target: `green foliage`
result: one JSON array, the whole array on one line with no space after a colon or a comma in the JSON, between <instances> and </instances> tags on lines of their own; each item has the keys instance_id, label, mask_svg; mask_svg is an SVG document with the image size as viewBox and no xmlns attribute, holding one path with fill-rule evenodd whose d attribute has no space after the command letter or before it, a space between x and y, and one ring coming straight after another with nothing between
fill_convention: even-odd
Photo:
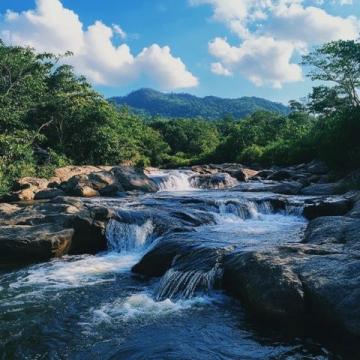
<instances>
[{"instance_id":1,"label":"green foliage","mask_svg":"<svg viewBox=\"0 0 360 360\"><path fill-rule=\"evenodd\" d=\"M36 169L34 153L33 153L31 145L34 134L24 131L17 131L12 134L0 134L0 193L8 191L11 186L14 179L26 176L31 176L36 174Z\"/></svg>"},{"instance_id":2,"label":"green foliage","mask_svg":"<svg viewBox=\"0 0 360 360\"><path fill-rule=\"evenodd\" d=\"M159 132L170 147L170 155L174 155L178 158L186 157L192 159L199 159L205 157L214 151L219 144L220 140L218 131L215 124L202 120L182 119L177 120L161 120L150 123L151 127ZM185 154L179 156L179 153Z\"/></svg>"},{"instance_id":3,"label":"green foliage","mask_svg":"<svg viewBox=\"0 0 360 360\"><path fill-rule=\"evenodd\" d=\"M211 120L217 120L227 116L238 118L242 118L251 114L257 111L262 110L284 114L289 114L289 108L282 104L255 97L244 97L237 99L225 99L212 96L201 98L185 93L175 94L177 93L163 93L150 89L141 89L131 93L124 97L115 97L110 99L111 102L119 106L129 106L136 113L150 117L181 118L193 118Z\"/></svg>"},{"instance_id":4,"label":"green foliage","mask_svg":"<svg viewBox=\"0 0 360 360\"><path fill-rule=\"evenodd\" d=\"M316 140L319 150L319 156L326 161L333 167L343 169L352 169L360 167L360 107L347 109L333 114L329 117L320 119L316 129Z\"/></svg>"}]
</instances>

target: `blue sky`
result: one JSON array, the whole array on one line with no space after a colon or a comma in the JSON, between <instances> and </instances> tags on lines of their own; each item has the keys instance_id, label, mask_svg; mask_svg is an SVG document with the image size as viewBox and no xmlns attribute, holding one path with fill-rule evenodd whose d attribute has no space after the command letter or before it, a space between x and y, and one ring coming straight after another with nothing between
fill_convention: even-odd
<instances>
[{"instance_id":1,"label":"blue sky","mask_svg":"<svg viewBox=\"0 0 360 360\"><path fill-rule=\"evenodd\" d=\"M302 97L309 92L312 83L304 77L305 71L298 65L301 55L313 47L327 41L342 38L351 39L359 37L360 27L360 0L292 0L90 0L0 0L0 34L5 41L12 44L29 45L40 51L47 50L60 53L71 49L75 55L70 61L77 71L86 75L105 96L122 95L140 87L152 87L160 90L191 93L199 96L212 95L224 97L259 96L282 102Z\"/></svg>"}]
</instances>

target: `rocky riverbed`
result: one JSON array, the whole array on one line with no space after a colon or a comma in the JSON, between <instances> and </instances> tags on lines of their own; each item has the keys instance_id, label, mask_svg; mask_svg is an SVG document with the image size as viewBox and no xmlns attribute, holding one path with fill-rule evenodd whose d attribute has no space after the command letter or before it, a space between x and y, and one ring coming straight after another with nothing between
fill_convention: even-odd
<instances>
[{"instance_id":1,"label":"rocky riverbed","mask_svg":"<svg viewBox=\"0 0 360 360\"><path fill-rule=\"evenodd\" d=\"M49 336L44 313L38 318L31 315L37 307L41 315L46 303L54 304L61 297L65 308L72 311L73 321L65 315L66 323L50 311L50 323L64 332L71 321L80 332L86 322L93 333L98 333L97 321L111 323L111 331L97 335L96 346L91 345L94 339L80 336L87 350L111 358L159 358L180 359L190 355L183 346L196 344L194 359L209 358L211 353L219 359L246 358L315 358L355 358L359 354L356 344L360 337L360 194L350 190L348 185L356 174L339 180L331 176L323 163L314 162L293 167L261 170L250 169L237 164L209 165L171 171L152 169L141 170L126 166L106 167L68 167L56 170L52 179L23 178L14 185L14 192L2 198L0 205L0 297L0 320L4 325L1 331L0 351L9 357L20 358L42 354L57 356L61 353L58 341L48 346L45 338ZM153 352L143 338L125 330L124 323L135 314L140 316L142 325L149 327L149 335L164 317L174 332L180 323L192 333L202 317L210 324L209 334L217 345L195 339L179 330L179 341L171 340L173 350L155 344L165 340L154 336ZM86 355L75 340L70 340L65 350L66 356L82 358ZM24 330L27 320L38 330L38 345L31 344L32 334ZM74 289L83 292L84 302L81 307L76 304ZM126 340L114 344L110 334L115 330ZM249 346L235 321L240 321L240 329L248 331ZM259 326L267 331L264 340L259 340ZM233 320L245 312L250 320ZM209 309L218 311L216 318L208 313ZM56 339L67 340L61 336L54 329ZM12 336L20 330L22 334L14 340ZM284 340L283 333L295 334ZM238 335L223 336L229 331ZM175 317L179 309L182 319ZM34 293L37 306L31 301ZM110 306L106 300L113 299Z\"/></svg>"}]
</instances>

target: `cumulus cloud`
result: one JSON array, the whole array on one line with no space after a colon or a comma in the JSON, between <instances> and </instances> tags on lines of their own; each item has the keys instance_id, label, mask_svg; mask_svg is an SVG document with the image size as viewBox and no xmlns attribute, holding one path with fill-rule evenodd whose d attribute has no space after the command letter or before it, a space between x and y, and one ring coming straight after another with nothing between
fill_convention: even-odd
<instances>
[{"instance_id":1,"label":"cumulus cloud","mask_svg":"<svg viewBox=\"0 0 360 360\"><path fill-rule=\"evenodd\" d=\"M357 39L360 31L360 20L354 16L346 17L335 16L328 13L320 7L322 2L318 0L313 0L314 6L305 6L303 0L189 0L191 5L211 5L213 9L212 20L224 23L239 39L239 43L235 46L230 45L226 39L216 38L209 43L209 51L218 61L212 64L212 73L228 76L236 72L240 73L259 87L268 84L279 89L284 83L299 81L303 78L300 66L293 62L294 54L301 54L307 51L310 46L320 44L324 42L341 39ZM351 4L352 0L336 0L342 5Z\"/></svg>"},{"instance_id":2,"label":"cumulus cloud","mask_svg":"<svg viewBox=\"0 0 360 360\"><path fill-rule=\"evenodd\" d=\"M345 18L328 14L325 10L315 7L304 7L298 4L294 4L289 6L279 6L274 9L272 21L267 30L276 37L289 40L303 42L306 44L315 44L333 40L342 39L346 40L350 39L354 39L358 37L360 29L360 25L359 21L356 17L352 16Z\"/></svg>"},{"instance_id":3,"label":"cumulus cloud","mask_svg":"<svg viewBox=\"0 0 360 360\"><path fill-rule=\"evenodd\" d=\"M238 47L230 46L226 39L218 38L214 39L209 45L209 49L211 54L221 60L217 68L223 70L214 73L225 76L226 72L233 73L238 72L245 76L257 86L270 85L275 88L281 88L282 84L288 82L298 81L302 79L302 71L300 66L290 62L294 49L293 45L289 42L283 41L275 41L272 37L263 37L249 38L243 42L242 46Z\"/></svg>"},{"instance_id":4,"label":"cumulus cloud","mask_svg":"<svg viewBox=\"0 0 360 360\"><path fill-rule=\"evenodd\" d=\"M143 49L138 55L133 55L128 45L124 43L116 47L112 40L116 34L124 41L127 33L117 24L110 27L99 21L85 29L78 15L73 11L64 7L60 0L36 0L36 9L18 13L11 11L7 11L0 26L0 34L6 43L33 47L38 51L45 51L59 54L68 51L73 52L74 56L69 60L78 72L85 75L95 83L105 85L120 85L139 78L145 76L151 84L155 84L164 89L171 89L192 87L198 85L198 79L188 71L181 59L173 56L168 46L162 47L156 44Z\"/></svg>"}]
</instances>

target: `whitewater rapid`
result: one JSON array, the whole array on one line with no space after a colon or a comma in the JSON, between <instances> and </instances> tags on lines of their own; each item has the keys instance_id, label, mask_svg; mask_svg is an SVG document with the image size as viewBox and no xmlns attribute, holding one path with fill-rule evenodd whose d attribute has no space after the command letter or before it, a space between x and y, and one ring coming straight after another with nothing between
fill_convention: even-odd
<instances>
[{"instance_id":1,"label":"whitewater rapid","mask_svg":"<svg viewBox=\"0 0 360 360\"><path fill-rule=\"evenodd\" d=\"M48 354L49 358L69 358L160 359L209 359L215 354L221 360L240 358L264 359L292 352L298 357L310 350L301 342L279 344L275 341L265 344L258 340L254 331L245 327L241 307L216 289L216 283L223 271L218 264L206 269L181 267L170 268L161 278L147 279L134 275L131 270L149 250L158 243L173 224L165 217L182 211L183 221L204 221L189 232L178 232L185 229L176 229L174 234L182 234L192 241L201 241L216 247L217 242L245 250L287 242L291 238L297 241L306 224L301 206L291 205L281 211L276 212L266 194L246 194L230 191L207 191L195 189L191 183L192 170L154 171L150 176L159 184L160 192L156 194L148 194L138 198L99 200L119 211L119 216L110 221L106 230L108 250L96 255L69 256L2 274L0 280L0 340L0 352L11 358L34 358L39 354ZM195 257L188 260L195 264L204 259ZM322 360L322 349L317 354Z\"/></svg>"}]
</instances>

